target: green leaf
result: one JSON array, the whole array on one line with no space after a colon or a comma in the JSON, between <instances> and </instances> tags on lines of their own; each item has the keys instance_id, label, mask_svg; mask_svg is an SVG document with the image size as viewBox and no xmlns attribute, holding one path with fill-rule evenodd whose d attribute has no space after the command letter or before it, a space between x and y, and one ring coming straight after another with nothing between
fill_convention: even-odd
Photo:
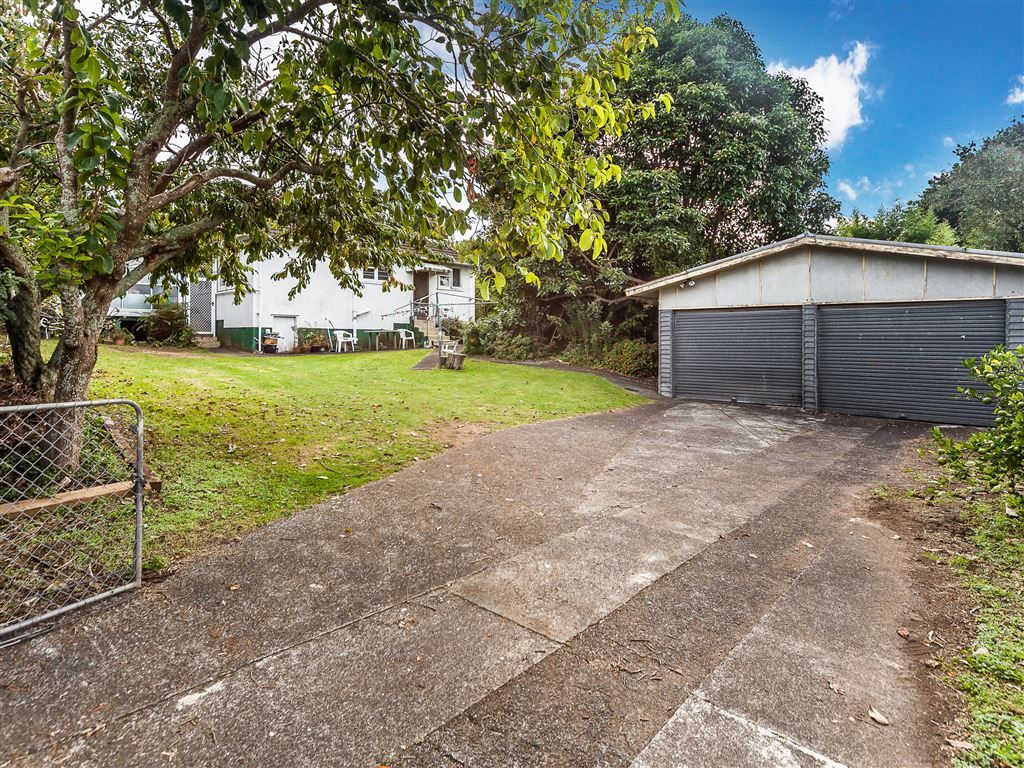
<instances>
[{"instance_id":1,"label":"green leaf","mask_svg":"<svg viewBox=\"0 0 1024 768\"><path fill-rule=\"evenodd\" d=\"M591 229L587 228L583 232L579 240L579 248L584 251L588 250L592 247L594 240L594 233Z\"/></svg>"}]
</instances>

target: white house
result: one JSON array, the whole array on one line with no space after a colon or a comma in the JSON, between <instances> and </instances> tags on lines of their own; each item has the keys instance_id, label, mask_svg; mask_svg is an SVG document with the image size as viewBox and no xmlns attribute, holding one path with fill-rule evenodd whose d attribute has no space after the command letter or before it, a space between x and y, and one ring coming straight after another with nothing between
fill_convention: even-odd
<instances>
[{"instance_id":1,"label":"white house","mask_svg":"<svg viewBox=\"0 0 1024 768\"><path fill-rule=\"evenodd\" d=\"M294 350L302 337L313 331L320 331L333 340L331 330L347 330L355 333L363 347L372 346L377 340L374 331L415 330L419 344L425 339L436 341L437 316L473 320L475 316L474 268L463 263L426 262L416 268L403 268L394 275L400 286L387 286L387 273L369 268L359 272L362 294L340 286L325 263L318 264L306 288L290 299L288 293L296 285L293 279L274 280L272 276L282 271L288 257L283 255L253 264L254 271L250 277L251 291L236 304L233 290L211 280L191 285L187 299L190 323L199 336L216 337L222 346L255 351L261 351L263 336L273 332L280 337L279 352ZM453 257L455 252L445 252L440 257Z\"/></svg>"}]
</instances>

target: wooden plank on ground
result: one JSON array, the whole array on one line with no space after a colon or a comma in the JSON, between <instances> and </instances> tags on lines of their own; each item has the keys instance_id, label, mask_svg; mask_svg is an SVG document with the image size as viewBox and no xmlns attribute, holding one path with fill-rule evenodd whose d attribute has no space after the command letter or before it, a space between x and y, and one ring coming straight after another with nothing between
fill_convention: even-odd
<instances>
[{"instance_id":1,"label":"wooden plank on ground","mask_svg":"<svg viewBox=\"0 0 1024 768\"><path fill-rule=\"evenodd\" d=\"M32 499L0 504L0 518L9 520L27 516L33 516L39 513L63 507L73 507L80 506L105 497L124 494L132 492L135 485L134 480L115 483L72 491L65 492L52 497L40 499Z\"/></svg>"}]
</instances>

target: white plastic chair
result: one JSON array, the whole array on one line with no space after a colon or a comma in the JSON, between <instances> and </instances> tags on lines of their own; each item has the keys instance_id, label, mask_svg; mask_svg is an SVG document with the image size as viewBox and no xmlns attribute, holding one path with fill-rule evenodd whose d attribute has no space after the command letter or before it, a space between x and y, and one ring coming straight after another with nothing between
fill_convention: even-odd
<instances>
[{"instance_id":1,"label":"white plastic chair","mask_svg":"<svg viewBox=\"0 0 1024 768\"><path fill-rule=\"evenodd\" d=\"M335 341L335 351L339 353L344 352L347 344L351 351L354 352L358 350L358 339L349 331L334 329Z\"/></svg>"},{"instance_id":2,"label":"white plastic chair","mask_svg":"<svg viewBox=\"0 0 1024 768\"><path fill-rule=\"evenodd\" d=\"M397 332L401 348L405 349L408 347L415 346L415 335L413 331L406 329L397 329Z\"/></svg>"}]
</instances>

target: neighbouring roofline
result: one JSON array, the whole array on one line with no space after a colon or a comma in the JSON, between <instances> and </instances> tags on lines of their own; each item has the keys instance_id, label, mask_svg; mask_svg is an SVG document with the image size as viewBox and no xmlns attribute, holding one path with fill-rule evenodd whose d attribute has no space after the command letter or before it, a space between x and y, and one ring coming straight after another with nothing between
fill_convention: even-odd
<instances>
[{"instance_id":1,"label":"neighbouring roofline","mask_svg":"<svg viewBox=\"0 0 1024 768\"><path fill-rule=\"evenodd\" d=\"M914 255L955 260L982 262L1020 267L1024 267L1024 254L1009 252L971 249L959 247L885 241L806 233L718 260L626 289L626 296L638 298L655 297L661 289L675 285L696 277L704 276L795 249L799 247L816 246L838 249L847 249L899 255Z\"/></svg>"}]
</instances>

